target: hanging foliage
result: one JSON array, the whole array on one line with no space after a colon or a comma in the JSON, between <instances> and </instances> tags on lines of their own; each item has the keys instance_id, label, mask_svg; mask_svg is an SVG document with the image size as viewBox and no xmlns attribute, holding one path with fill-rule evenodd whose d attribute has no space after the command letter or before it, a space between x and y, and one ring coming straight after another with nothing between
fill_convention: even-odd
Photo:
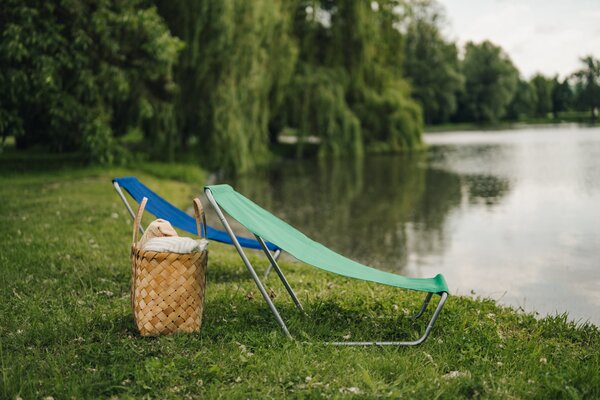
<instances>
[{"instance_id":1,"label":"hanging foliage","mask_svg":"<svg viewBox=\"0 0 600 400\"><path fill-rule=\"evenodd\" d=\"M341 156L351 154L358 155L362 154L362 138L360 122L345 101L345 71L336 71L304 64L299 67L290 84L285 99L285 106L280 112L279 118L284 122L278 124L294 128L297 133L298 139L298 155L302 155L302 145L306 136L317 136L321 138L321 144L319 148L319 156Z\"/></svg>"},{"instance_id":2,"label":"hanging foliage","mask_svg":"<svg viewBox=\"0 0 600 400\"><path fill-rule=\"evenodd\" d=\"M15 135L20 148L41 144L54 151L84 151L92 159L109 163L118 151L116 138L134 129L141 131L150 155L172 160L179 151L190 149L207 168L243 172L270 158L269 146L277 142L278 133L284 129L321 138L320 156L362 155L365 148L392 151L415 148L421 144L421 114L419 106L410 98L410 88L402 76L404 38L398 28L403 19L398 0L361 1L291 0L155 1L156 9L143 0L59 0L51 2L6 0L0 12L2 35L0 58L4 66L0 73L0 136Z\"/></svg>"},{"instance_id":3,"label":"hanging foliage","mask_svg":"<svg viewBox=\"0 0 600 400\"><path fill-rule=\"evenodd\" d=\"M294 17L293 34L300 46L300 61L285 97L286 101L285 115L277 123L298 129L301 135L311 134L322 138L320 153L335 155L345 154L362 155L364 147L379 151L395 151L415 148L421 145L422 121L420 107L410 97L410 87L402 77L403 38L397 26L402 17L398 12L394 1L367 2L363 1L334 2L328 1L298 1Z\"/></svg>"},{"instance_id":4,"label":"hanging foliage","mask_svg":"<svg viewBox=\"0 0 600 400\"><path fill-rule=\"evenodd\" d=\"M288 34L288 13L283 4L273 0L200 2L193 0L179 2L158 1L159 9L174 34L186 42L186 48L182 55L176 71L177 80L181 87L181 92L176 101L178 114L177 119L184 147L190 138L197 138L199 143L198 152L205 164L218 169L238 171L244 171L267 159L269 139L268 127L272 112L282 100L282 89L290 79L296 60L296 50Z\"/></svg>"}]
</instances>

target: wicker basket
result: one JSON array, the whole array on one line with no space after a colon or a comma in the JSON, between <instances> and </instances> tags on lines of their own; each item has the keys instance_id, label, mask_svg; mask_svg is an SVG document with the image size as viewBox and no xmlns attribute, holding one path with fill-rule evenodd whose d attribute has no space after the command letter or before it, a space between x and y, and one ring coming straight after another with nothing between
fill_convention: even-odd
<instances>
[{"instance_id":1,"label":"wicker basket","mask_svg":"<svg viewBox=\"0 0 600 400\"><path fill-rule=\"evenodd\" d=\"M182 332L194 332L200 329L202 320L205 286L205 276L207 265L208 251L196 252L187 254L147 251L138 248L138 233L142 215L147 201L145 196L140 205L133 227L133 241L131 254L132 268L132 276L131 299L135 323L142 336L152 336ZM206 226L203 208L199 200L193 199L197 226L200 237L206 237ZM201 218L204 223L201 230Z\"/></svg>"}]
</instances>

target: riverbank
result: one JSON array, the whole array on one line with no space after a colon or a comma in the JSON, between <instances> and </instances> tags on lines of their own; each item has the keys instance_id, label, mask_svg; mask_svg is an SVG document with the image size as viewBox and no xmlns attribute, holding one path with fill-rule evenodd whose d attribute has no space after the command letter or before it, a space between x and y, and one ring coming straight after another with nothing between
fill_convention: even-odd
<instances>
[{"instance_id":1,"label":"riverbank","mask_svg":"<svg viewBox=\"0 0 600 400\"><path fill-rule=\"evenodd\" d=\"M300 317L272 274L267 283L298 341L290 341L282 335L232 248L211 242L205 317L200 334L144 339L136 335L129 310L129 249L131 222L110 184L112 176L136 174L179 207L188 208L193 195L201 192L202 183L171 170L169 177L157 177L157 171L127 168L64 168L60 162L43 165L31 160L11 169L15 159L0 163L0 216L3 228L0 232L1 277L0 338L1 398L29 398L153 397L165 398L200 397L244 398L249 397L394 397L427 398L485 397L592 398L600 396L600 332L594 325L569 322L566 315L537 318L485 300L451 296L426 344L415 348L339 348L302 343L330 340L382 338L415 338L424 327L424 319L413 324L406 315L423 301L421 294L342 278L291 262L281 263L309 314L307 319ZM263 267L266 260L254 254L251 259Z\"/></svg>"},{"instance_id":2,"label":"riverbank","mask_svg":"<svg viewBox=\"0 0 600 400\"><path fill-rule=\"evenodd\" d=\"M588 114L580 112L572 112L568 113L561 113L558 119L550 118L532 118L515 121L500 121L495 123L481 124L471 122L459 123L451 123L435 125L426 125L424 128L424 133L435 133L457 131L489 131L511 129L517 129L525 127L548 126L556 126L572 124L582 124L587 125L591 124Z\"/></svg>"}]
</instances>

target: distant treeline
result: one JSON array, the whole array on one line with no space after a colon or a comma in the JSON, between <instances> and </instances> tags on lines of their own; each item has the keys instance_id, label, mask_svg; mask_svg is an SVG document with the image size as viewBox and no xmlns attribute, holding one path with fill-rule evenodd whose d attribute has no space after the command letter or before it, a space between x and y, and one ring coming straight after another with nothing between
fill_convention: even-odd
<instances>
[{"instance_id":1,"label":"distant treeline","mask_svg":"<svg viewBox=\"0 0 600 400\"><path fill-rule=\"evenodd\" d=\"M0 137L15 136L19 148L42 147L55 152L80 151L94 161L107 162L141 155L172 160L189 153L209 168L243 172L268 159L281 133L299 137L318 136L320 156L360 155L366 151L404 151L420 147L423 124L469 121L483 123L509 118L545 117L569 110L593 110L598 104L598 79L600 63L589 56L581 69L565 80L536 76L530 81L523 80L505 53L491 43L468 43L461 58L457 47L439 32L444 23L442 10L434 1L232 0L215 1L83 0L28 1L4 0L0 12ZM125 147L136 135L142 137L141 145Z\"/></svg>"},{"instance_id":2,"label":"distant treeline","mask_svg":"<svg viewBox=\"0 0 600 400\"><path fill-rule=\"evenodd\" d=\"M467 42L461 58L456 44L444 38L441 31L445 23L443 9L433 1L417 1L413 2L411 17L405 35L405 56L404 75L412 85L413 95L422 104L425 124L437 124L455 122L496 123L503 119L511 121L559 118L560 113L571 111L584 111L589 113L589 121L594 122L600 101L600 61L589 55L581 59L581 68L563 79L537 74L529 80L523 78L506 53L499 47L488 41L480 43Z\"/></svg>"}]
</instances>

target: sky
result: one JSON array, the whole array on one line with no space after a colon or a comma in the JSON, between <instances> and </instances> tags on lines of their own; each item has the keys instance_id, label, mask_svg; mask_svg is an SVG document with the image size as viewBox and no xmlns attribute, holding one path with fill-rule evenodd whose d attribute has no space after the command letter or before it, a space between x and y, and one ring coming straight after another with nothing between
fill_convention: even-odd
<instances>
[{"instance_id":1,"label":"sky","mask_svg":"<svg viewBox=\"0 0 600 400\"><path fill-rule=\"evenodd\" d=\"M487 39L501 46L509 56L525 78L529 78L539 72L551 76L558 74L563 78L579 68L579 57L591 54L600 59L600 0L438 0L445 10L448 25L444 32L449 39L456 40L461 46L468 41L480 42Z\"/></svg>"}]
</instances>

